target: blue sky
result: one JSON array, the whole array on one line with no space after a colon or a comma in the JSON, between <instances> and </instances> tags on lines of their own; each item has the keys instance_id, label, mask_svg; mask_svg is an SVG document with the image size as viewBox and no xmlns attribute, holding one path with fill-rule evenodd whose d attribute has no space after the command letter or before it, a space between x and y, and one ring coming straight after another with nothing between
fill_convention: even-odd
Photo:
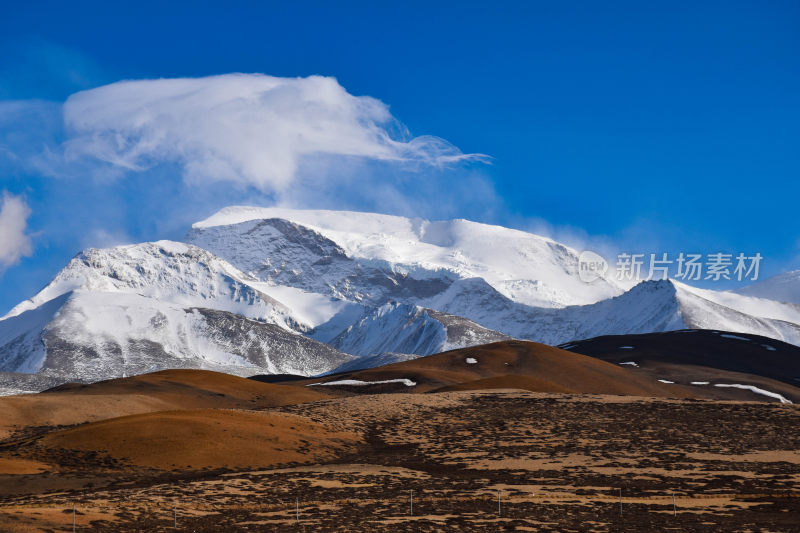
<instances>
[{"instance_id":1,"label":"blue sky","mask_svg":"<svg viewBox=\"0 0 800 533\"><path fill-rule=\"evenodd\" d=\"M80 248L163 238L181 239L189 224L228 204L267 204L280 201L299 206L372 210L433 218L462 217L546 233L574 245L609 251L763 253L765 274L800 267L800 238L796 214L800 168L800 3L777 2L473 2L229 3L225 8L209 3L19 2L5 9L0 24L0 191L23 201L30 211L25 230L31 248L0 266L0 314L41 288ZM186 154L151 152L135 171L95 161L96 151L77 162L63 163L76 126L65 127L62 104L74 93L124 80L212 76L238 72L267 74L279 78L319 75L335 78L347 94L377 98L414 137L437 136L465 154L488 154L490 161L468 159L442 165L411 160L399 163L368 157L301 157L287 187L250 179L217 180L186 174ZM113 112L113 99L94 99L92 112Z\"/></svg>"}]
</instances>

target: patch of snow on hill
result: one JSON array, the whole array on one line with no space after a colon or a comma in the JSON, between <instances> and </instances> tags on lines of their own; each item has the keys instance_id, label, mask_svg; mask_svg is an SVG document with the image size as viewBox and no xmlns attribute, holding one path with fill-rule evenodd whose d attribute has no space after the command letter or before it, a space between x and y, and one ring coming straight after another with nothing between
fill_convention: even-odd
<instances>
[{"instance_id":1,"label":"patch of snow on hill","mask_svg":"<svg viewBox=\"0 0 800 533\"><path fill-rule=\"evenodd\" d=\"M373 381L349 380L329 381L331 382L315 383L308 385L311 386L340 386L344 385L351 386L363 386L381 384L399 383L409 387L416 386L416 382L405 378L395 379Z\"/></svg>"},{"instance_id":2,"label":"patch of snow on hill","mask_svg":"<svg viewBox=\"0 0 800 533\"><path fill-rule=\"evenodd\" d=\"M788 404L792 404L792 402L783 396L777 393L771 392L751 385L733 384L724 384L718 383L713 385L716 387L723 387L736 388L750 391L756 394L762 395L773 398L778 399L782 403Z\"/></svg>"},{"instance_id":3,"label":"patch of snow on hill","mask_svg":"<svg viewBox=\"0 0 800 533\"><path fill-rule=\"evenodd\" d=\"M750 339L743 337L735 335L729 334L720 334L721 337L735 340L739 340L748 342L751 340Z\"/></svg>"}]
</instances>

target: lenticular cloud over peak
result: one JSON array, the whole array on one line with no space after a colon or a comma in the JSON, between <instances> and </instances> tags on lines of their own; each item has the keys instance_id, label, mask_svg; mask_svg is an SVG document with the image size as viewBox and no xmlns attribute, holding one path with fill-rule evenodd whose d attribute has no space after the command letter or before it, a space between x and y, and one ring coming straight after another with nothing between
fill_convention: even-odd
<instances>
[{"instance_id":1,"label":"lenticular cloud over peak","mask_svg":"<svg viewBox=\"0 0 800 533\"><path fill-rule=\"evenodd\" d=\"M64 116L69 138L65 148L68 159L97 159L126 170L144 170L158 163L167 162L181 164L186 179L193 182L232 181L255 186L264 191L282 191L295 179L300 160L305 156L317 155L352 156L377 160L438 166L463 160L480 159L484 156L463 153L443 139L431 136L413 137L392 116L386 104L367 96L352 96L332 77L281 78L258 74L229 74L211 77L124 81L73 94L64 105Z\"/></svg>"}]
</instances>

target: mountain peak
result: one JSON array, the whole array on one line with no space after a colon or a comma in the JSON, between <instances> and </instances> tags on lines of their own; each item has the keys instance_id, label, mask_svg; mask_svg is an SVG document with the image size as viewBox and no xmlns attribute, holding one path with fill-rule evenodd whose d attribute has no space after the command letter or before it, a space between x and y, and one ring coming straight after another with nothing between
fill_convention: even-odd
<instances>
[{"instance_id":1,"label":"mountain peak","mask_svg":"<svg viewBox=\"0 0 800 533\"><path fill-rule=\"evenodd\" d=\"M205 220L195 224L187 237L188 241L210 250L260 279L376 304L404 297L403 291L369 289L361 285L375 279L390 279L395 286L414 284L424 286L425 295L411 289L411 296L427 298L443 291L455 280L479 277L509 299L527 305L551 307L593 303L622 293L622 289L609 277L588 285L578 277L578 251L545 237L519 230L458 219L441 221L360 212L244 207L227 207ZM300 241L272 222L279 219L288 221L315 235L318 242ZM275 263L277 256L291 260L291 271ZM319 251L336 247L344 257L335 257L328 252ZM292 250L288 258L285 250Z\"/></svg>"},{"instance_id":2,"label":"mountain peak","mask_svg":"<svg viewBox=\"0 0 800 533\"><path fill-rule=\"evenodd\" d=\"M15 316L71 291L87 291L137 294L142 296L194 306L218 308L217 304L225 302L223 309L252 316L247 311L250 303L263 302L259 312L265 312L264 306L283 308L282 304L261 293L253 284L256 280L210 252L196 246L178 242L162 240L107 248L89 248L77 254L55 277L49 284L36 295L13 308L4 318Z\"/></svg>"}]
</instances>

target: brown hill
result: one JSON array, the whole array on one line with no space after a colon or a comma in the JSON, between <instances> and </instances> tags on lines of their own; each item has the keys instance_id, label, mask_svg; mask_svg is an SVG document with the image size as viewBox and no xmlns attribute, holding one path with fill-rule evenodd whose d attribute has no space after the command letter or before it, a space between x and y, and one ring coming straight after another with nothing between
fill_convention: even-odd
<instances>
[{"instance_id":1,"label":"brown hill","mask_svg":"<svg viewBox=\"0 0 800 533\"><path fill-rule=\"evenodd\" d=\"M263 408L307 402L329 397L325 391L263 383L235 376L210 371L181 369L162 371L133 377L110 380L88 385L70 384L37 394L0 398L0 439L24 427L51 426L64 426L128 415L169 410L207 408Z\"/></svg>"},{"instance_id":2,"label":"brown hill","mask_svg":"<svg viewBox=\"0 0 800 533\"><path fill-rule=\"evenodd\" d=\"M635 373L690 386L705 397L768 401L776 399L749 391L714 386L718 384L736 384L754 386L765 391L777 393L794 402L800 402L800 347L758 335L712 330L681 330L668 332L627 335L612 335L571 342L561 346L566 350L590 356L613 364L636 363L625 365ZM692 381L704 385L691 385Z\"/></svg>"},{"instance_id":3,"label":"brown hill","mask_svg":"<svg viewBox=\"0 0 800 533\"><path fill-rule=\"evenodd\" d=\"M160 469L262 467L291 463L318 462L333 458L336 454L351 448L361 439L358 435L348 432L333 432L306 418L292 414L214 409L185 410L141 414L109 419L47 434L36 444L51 451L74 450L100 453L134 466L152 467Z\"/></svg>"},{"instance_id":4,"label":"brown hill","mask_svg":"<svg viewBox=\"0 0 800 533\"><path fill-rule=\"evenodd\" d=\"M568 343L564 349L526 341L506 341L451 351L376 368L328 376L322 379L301 381L300 384L340 382L335 385L320 385L313 387L333 393L429 392L512 388L540 392L586 393L662 397L685 397L745 401L800 402L800 347L752 335L714 331L688 330L655 334L610 336Z\"/></svg>"},{"instance_id":5,"label":"brown hill","mask_svg":"<svg viewBox=\"0 0 800 533\"><path fill-rule=\"evenodd\" d=\"M345 389L350 392L422 392L492 388L516 388L540 392L563 392L664 397L692 397L692 393L685 387L663 384L652 378L630 372L625 368L596 359L539 343L514 340L455 350L371 369L336 375L301 383L320 383L313 388ZM322 385L331 382L354 380L368 382L403 380L414 382L414 387L398 382L369 385Z\"/></svg>"}]
</instances>

